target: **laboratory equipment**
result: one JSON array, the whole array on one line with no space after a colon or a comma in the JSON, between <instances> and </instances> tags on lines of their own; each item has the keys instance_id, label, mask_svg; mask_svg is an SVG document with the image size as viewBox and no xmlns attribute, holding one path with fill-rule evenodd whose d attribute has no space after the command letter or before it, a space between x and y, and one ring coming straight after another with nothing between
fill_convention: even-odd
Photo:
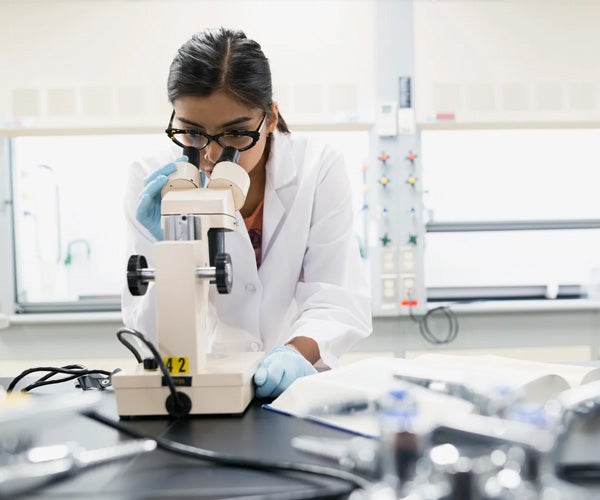
<instances>
[{"instance_id":1,"label":"laboratory equipment","mask_svg":"<svg viewBox=\"0 0 600 500\"><path fill-rule=\"evenodd\" d=\"M597 481L600 468L591 449L582 454L565 454L565 444L572 448L571 439L575 422L595 431L600 413L600 380L558 393L543 405L528 404L516 394L493 390L487 393L479 392L467 383L454 382L450 383L426 377L395 377L394 388L374 400L351 398L319 407L307 415L335 414L351 418L355 411L358 418L365 418L368 413L379 421L379 437L368 439L363 437L324 439L320 436L301 436L292 440L291 445L297 450L335 461L343 468L378 478L378 482L371 488L355 493L354 499L469 500L537 500L562 499L582 500L592 497L581 481ZM469 401L480 414L453 414L452 410L438 416L433 423L419 407L421 387ZM575 444L583 438L576 435Z\"/></svg>"},{"instance_id":2,"label":"laboratory equipment","mask_svg":"<svg viewBox=\"0 0 600 500\"><path fill-rule=\"evenodd\" d=\"M46 446L33 447L11 457L10 462L4 465L0 465L0 498L10 498L30 491L61 478L73 475L80 471L95 466L152 451L156 448L156 442L149 439L141 439L129 441L98 449L88 450L71 443Z\"/></svg>"},{"instance_id":3,"label":"laboratory equipment","mask_svg":"<svg viewBox=\"0 0 600 500\"><path fill-rule=\"evenodd\" d=\"M432 391L450 395L467 401L473 404L479 414L486 415L502 415L504 410L518 401L520 396L518 392L512 391L507 387L500 387L491 389L481 390L473 386L459 382L450 381L433 378L395 373L394 378L416 385L423 387Z\"/></svg>"},{"instance_id":4,"label":"laboratory equipment","mask_svg":"<svg viewBox=\"0 0 600 500\"><path fill-rule=\"evenodd\" d=\"M349 439L341 438L327 438L320 436L303 435L292 438L291 443L292 447L303 452L335 460L341 467L370 475L375 475L380 473L380 454L379 445L377 441L365 437L357 436Z\"/></svg>"},{"instance_id":5,"label":"laboratory equipment","mask_svg":"<svg viewBox=\"0 0 600 500\"><path fill-rule=\"evenodd\" d=\"M377 119L376 126L378 135L386 137L394 137L398 135L397 107L398 107L397 102L385 102L380 104L377 114Z\"/></svg>"},{"instance_id":6,"label":"laboratory equipment","mask_svg":"<svg viewBox=\"0 0 600 500\"><path fill-rule=\"evenodd\" d=\"M414 103L412 97L413 68L398 63L397 53L393 58L385 54L390 43L406 51L409 46L398 31L379 35L382 40L382 50L374 60L378 82L376 96L376 124L371 133L372 168L368 171L366 183L375 188L370 190L370 199L365 202L373 209L368 214L368 224L365 237L371 272L372 311L374 316L409 316L420 320L428 312L424 270L425 240L425 226L423 196L424 192L422 166L418 153L420 149L419 140L420 136L415 123ZM439 343L443 343L453 340L450 336ZM406 61L413 60L407 51ZM383 211L377 211L376 207L385 207Z\"/></svg>"},{"instance_id":7,"label":"laboratory equipment","mask_svg":"<svg viewBox=\"0 0 600 500\"><path fill-rule=\"evenodd\" d=\"M113 377L119 416L169 415L179 417L189 414L241 414L253 398L252 376L265 353L257 352L208 353L205 333L209 285L216 284L219 293L229 293L232 285L232 264L229 255L225 253L224 232L236 230L236 211L243 206L250 182L247 172L237 164L239 152L232 147L225 147L215 165L207 186L202 188L197 166L189 162L178 162L176 171L171 175L162 192L161 219L165 240L155 243L155 269L150 269L144 256L135 255L130 258L128 268L128 284L132 295L143 295L148 287L148 282L154 280L158 350L168 374L159 369L156 359L145 360L138 364L134 373L121 371ZM184 153L193 163L198 161L198 150L184 147Z\"/></svg>"},{"instance_id":8,"label":"laboratory equipment","mask_svg":"<svg viewBox=\"0 0 600 500\"><path fill-rule=\"evenodd\" d=\"M83 469L151 451L156 448L156 441L146 439L129 441L103 448L91 450L84 449L75 443L64 443L41 446L36 446L37 435L41 430L57 425L76 413L92 411L102 401L98 392L85 392L32 397L23 393L11 393L0 401L0 498L13 498L18 495L28 492L48 483L75 474Z\"/></svg>"},{"instance_id":9,"label":"laboratory equipment","mask_svg":"<svg viewBox=\"0 0 600 500\"><path fill-rule=\"evenodd\" d=\"M377 400L379 423L381 438L381 454L382 480L398 491L413 478L415 474L417 461L422 452L422 434L419 430L419 423L417 402L408 384L404 386L400 386L389 391Z\"/></svg>"},{"instance_id":10,"label":"laboratory equipment","mask_svg":"<svg viewBox=\"0 0 600 500\"><path fill-rule=\"evenodd\" d=\"M92 410L100 403L100 395L96 392L86 392L74 395L72 394L45 396L42 404L40 399L34 398L24 393L14 393L6 394L0 401L0 463L5 462L2 458L4 453L21 451L27 447L33 440L37 431L44 428L58 423L74 413Z\"/></svg>"}]
</instances>

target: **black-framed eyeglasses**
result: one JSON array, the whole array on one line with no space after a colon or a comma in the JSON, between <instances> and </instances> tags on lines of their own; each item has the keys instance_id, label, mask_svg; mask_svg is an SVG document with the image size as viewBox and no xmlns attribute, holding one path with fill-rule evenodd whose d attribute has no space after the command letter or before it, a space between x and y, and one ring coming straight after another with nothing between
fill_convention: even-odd
<instances>
[{"instance_id":1,"label":"black-framed eyeglasses","mask_svg":"<svg viewBox=\"0 0 600 500\"><path fill-rule=\"evenodd\" d=\"M172 128L172 123L175 116L175 111L173 110L168 127L165 132L173 142L182 147L193 147L199 150L206 148L211 141L215 141L222 147L232 146L240 152L252 148L256 143L260 137L260 133L268 113L265 113L256 131L240 130L229 131L214 135L210 135L199 131L182 129Z\"/></svg>"}]
</instances>

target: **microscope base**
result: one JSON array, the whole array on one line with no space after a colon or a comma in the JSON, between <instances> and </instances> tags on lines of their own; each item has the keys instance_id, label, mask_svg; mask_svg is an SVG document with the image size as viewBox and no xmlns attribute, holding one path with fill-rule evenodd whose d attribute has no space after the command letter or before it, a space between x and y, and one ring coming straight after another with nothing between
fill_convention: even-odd
<instances>
[{"instance_id":1,"label":"microscope base","mask_svg":"<svg viewBox=\"0 0 600 500\"><path fill-rule=\"evenodd\" d=\"M173 375L177 390L186 394L190 397L192 404L190 415L215 414L242 414L253 398L253 373L266 354L262 352L236 352L234 353L214 353L207 355L207 366L198 373L190 375ZM163 376L160 370L146 372L140 363L134 373L120 372L113 375L112 382L115 392L119 415L124 417L169 415L164 403L170 394L168 387L162 383Z\"/></svg>"}]
</instances>

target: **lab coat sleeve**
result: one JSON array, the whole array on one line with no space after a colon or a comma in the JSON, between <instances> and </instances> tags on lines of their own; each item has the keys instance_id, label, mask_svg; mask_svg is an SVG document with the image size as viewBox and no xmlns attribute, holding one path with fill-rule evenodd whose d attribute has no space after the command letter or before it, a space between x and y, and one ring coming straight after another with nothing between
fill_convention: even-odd
<instances>
[{"instance_id":1,"label":"lab coat sleeve","mask_svg":"<svg viewBox=\"0 0 600 500\"><path fill-rule=\"evenodd\" d=\"M359 246L353 227L352 193L343 158L336 153L329 152L324 154L324 159L316 185L308 238L301 276L296 288L295 299L298 313L292 325L290 339L300 335L314 339L319 346L322 362L330 368L339 365L338 358L357 341L368 336L372 329L371 303L365 263L360 256Z\"/></svg>"}]
</instances>

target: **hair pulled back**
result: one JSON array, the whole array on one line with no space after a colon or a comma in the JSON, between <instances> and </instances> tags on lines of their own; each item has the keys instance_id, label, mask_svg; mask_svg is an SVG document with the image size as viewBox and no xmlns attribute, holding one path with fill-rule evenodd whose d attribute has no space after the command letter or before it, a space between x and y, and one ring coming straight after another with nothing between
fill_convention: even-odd
<instances>
[{"instance_id":1,"label":"hair pulled back","mask_svg":"<svg viewBox=\"0 0 600 500\"><path fill-rule=\"evenodd\" d=\"M250 39L241 31L221 27L203 31L192 36L180 49L171 63L167 85L169 102L173 103L176 99L186 96L206 97L217 91L223 90L247 106L261 109L270 113L272 101L272 82L269 62L258 43ZM285 133L289 132L288 126L279 113L277 129Z\"/></svg>"}]
</instances>

